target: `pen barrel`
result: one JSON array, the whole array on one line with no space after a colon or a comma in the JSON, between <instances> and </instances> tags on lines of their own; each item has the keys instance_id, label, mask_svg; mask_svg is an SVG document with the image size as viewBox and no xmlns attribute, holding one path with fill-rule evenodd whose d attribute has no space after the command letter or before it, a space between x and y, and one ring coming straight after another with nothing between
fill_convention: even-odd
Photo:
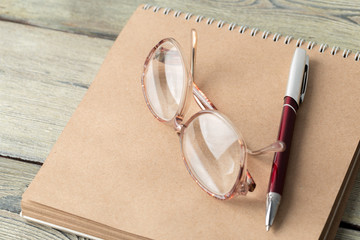
<instances>
[{"instance_id":1,"label":"pen barrel","mask_svg":"<svg viewBox=\"0 0 360 240\"><path fill-rule=\"evenodd\" d=\"M288 163L290 153L291 145L295 123L296 117L296 112L298 109L298 105L294 99L288 96L287 95L284 99L283 111L281 119L280 124L278 136L278 140L283 141L285 144L286 148L284 152L278 152L274 154L273 164L271 173L270 178L268 192L275 192L282 195L284 185L285 181L286 171Z\"/></svg>"}]
</instances>

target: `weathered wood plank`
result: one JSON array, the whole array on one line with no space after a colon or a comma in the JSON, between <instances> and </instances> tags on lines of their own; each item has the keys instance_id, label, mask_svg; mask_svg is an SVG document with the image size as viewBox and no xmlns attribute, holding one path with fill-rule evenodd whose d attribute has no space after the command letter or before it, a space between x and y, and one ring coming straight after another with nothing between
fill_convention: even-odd
<instances>
[{"instance_id":1,"label":"weathered wood plank","mask_svg":"<svg viewBox=\"0 0 360 240\"><path fill-rule=\"evenodd\" d=\"M347 203L343 218L341 219L345 222L351 223L356 225L360 228L360 172L359 172L356 179Z\"/></svg>"},{"instance_id":2,"label":"weathered wood plank","mask_svg":"<svg viewBox=\"0 0 360 240\"><path fill-rule=\"evenodd\" d=\"M5 225L7 229L2 231L10 236L8 237L13 237L14 232L22 232L22 230L31 232L31 229L35 230L33 226L40 229L40 233L48 231L52 234L57 231L34 224L27 225L22 218L19 218L21 196L40 168L40 165L18 161L0 157L0 226ZM360 239L360 232L353 231L349 231L339 228L337 235L337 239ZM351 207L353 205L357 206L357 203L349 202L347 209L343 217L343 220L352 224L360 226L359 218L352 218L348 216L353 214ZM351 194L350 199L356 200L359 192L353 190ZM354 189L358 189L360 185L360 173L356 180ZM3 236L1 231L0 227L0 236Z\"/></svg>"},{"instance_id":3,"label":"weathered wood plank","mask_svg":"<svg viewBox=\"0 0 360 240\"><path fill-rule=\"evenodd\" d=\"M338 240L356 240L360 239L360 232L358 231L353 230L349 229L339 228L339 229L336 235L335 239Z\"/></svg>"},{"instance_id":4,"label":"weathered wood plank","mask_svg":"<svg viewBox=\"0 0 360 240\"><path fill-rule=\"evenodd\" d=\"M359 45L360 35L356 34L360 29L360 5L355 1L348 1L342 0L334 2L325 2L321 0L313 1L293 1L277 0L213 1L206 2L185 0L181 1L174 1L146 0L149 4L181 10L185 12L192 12L196 15L202 15L259 28L263 30L269 30L287 35L292 35L297 38L302 37L308 40L349 48L355 50L360 49ZM0 4L0 18L63 31L73 32L112 39L118 34L135 8L144 1L140 0L132 1L107 1L85 0L75 1L69 0L55 1L30 0L25 2L20 0L3 0Z\"/></svg>"},{"instance_id":5,"label":"weathered wood plank","mask_svg":"<svg viewBox=\"0 0 360 240\"><path fill-rule=\"evenodd\" d=\"M21 212L20 203L22 194L28 186L40 168L40 165L18 161L0 157L0 233L1 239L74 239L78 239L75 235L63 233L63 232L55 230L51 228L37 224L28 222L19 216L20 210Z\"/></svg>"},{"instance_id":6,"label":"weathered wood plank","mask_svg":"<svg viewBox=\"0 0 360 240\"><path fill-rule=\"evenodd\" d=\"M0 209L0 238L5 240L22 239L37 240L52 239L65 240L63 239L74 240L83 240L84 238L71 234L56 230L52 228L42 225L35 223L29 222L24 219L17 214L1 210Z\"/></svg>"},{"instance_id":7,"label":"weathered wood plank","mask_svg":"<svg viewBox=\"0 0 360 240\"><path fill-rule=\"evenodd\" d=\"M41 166L36 164L27 163L23 162L0 157L0 210L8 211L19 214L21 211L20 203L21 201L21 196L35 176Z\"/></svg>"},{"instance_id":8,"label":"weathered wood plank","mask_svg":"<svg viewBox=\"0 0 360 240\"><path fill-rule=\"evenodd\" d=\"M50 150L88 88L112 43L110 40L92 38L84 36L48 30L12 23L0 21L0 108L0 155L40 162L44 161Z\"/></svg>"},{"instance_id":9,"label":"weathered wood plank","mask_svg":"<svg viewBox=\"0 0 360 240\"><path fill-rule=\"evenodd\" d=\"M33 179L40 168L41 165L14 160L0 157L0 233L0 238L3 239L84 239L71 234L66 233L44 226L26 221L19 216L21 209L20 204L22 195L25 190Z\"/></svg>"}]
</instances>

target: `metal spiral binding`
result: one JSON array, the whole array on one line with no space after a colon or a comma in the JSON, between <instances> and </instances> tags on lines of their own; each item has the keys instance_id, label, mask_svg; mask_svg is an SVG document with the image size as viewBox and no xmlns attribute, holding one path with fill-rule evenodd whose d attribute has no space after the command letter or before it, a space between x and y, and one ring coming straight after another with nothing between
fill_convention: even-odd
<instances>
[{"instance_id":1,"label":"metal spiral binding","mask_svg":"<svg viewBox=\"0 0 360 240\"><path fill-rule=\"evenodd\" d=\"M291 40L293 39L293 37L288 35L288 36L285 37L284 44L290 44Z\"/></svg>"},{"instance_id":2,"label":"metal spiral binding","mask_svg":"<svg viewBox=\"0 0 360 240\"><path fill-rule=\"evenodd\" d=\"M273 37L273 41L276 42L278 41L281 36L281 34L277 33L275 33Z\"/></svg>"},{"instance_id":3,"label":"metal spiral binding","mask_svg":"<svg viewBox=\"0 0 360 240\"><path fill-rule=\"evenodd\" d=\"M156 12L154 13L158 12L158 10L162 7L156 6L153 8L153 12Z\"/></svg>"},{"instance_id":4,"label":"metal spiral binding","mask_svg":"<svg viewBox=\"0 0 360 240\"><path fill-rule=\"evenodd\" d=\"M198 15L195 20L195 21L199 23L200 22L201 22L204 17L200 15Z\"/></svg>"},{"instance_id":5,"label":"metal spiral binding","mask_svg":"<svg viewBox=\"0 0 360 240\"><path fill-rule=\"evenodd\" d=\"M163 12L164 15L168 15L168 13L173 9L169 8L165 8Z\"/></svg>"},{"instance_id":6,"label":"metal spiral binding","mask_svg":"<svg viewBox=\"0 0 360 240\"><path fill-rule=\"evenodd\" d=\"M360 56L360 52L358 51L355 55L354 59L355 61L359 61Z\"/></svg>"},{"instance_id":7,"label":"metal spiral binding","mask_svg":"<svg viewBox=\"0 0 360 240\"><path fill-rule=\"evenodd\" d=\"M327 44L321 44L319 48L319 52L322 53L323 53L328 46Z\"/></svg>"},{"instance_id":8,"label":"metal spiral binding","mask_svg":"<svg viewBox=\"0 0 360 240\"><path fill-rule=\"evenodd\" d=\"M192 14L193 13L187 13L185 16L185 20L189 20L191 18Z\"/></svg>"},{"instance_id":9,"label":"metal spiral binding","mask_svg":"<svg viewBox=\"0 0 360 240\"><path fill-rule=\"evenodd\" d=\"M241 26L239 30L239 33L243 34L247 28L247 26Z\"/></svg>"},{"instance_id":10,"label":"metal spiral binding","mask_svg":"<svg viewBox=\"0 0 360 240\"><path fill-rule=\"evenodd\" d=\"M335 55L339 49L339 47L335 46L334 45L331 51L331 55Z\"/></svg>"},{"instance_id":11,"label":"metal spiral binding","mask_svg":"<svg viewBox=\"0 0 360 240\"><path fill-rule=\"evenodd\" d=\"M145 4L143 8L145 9L143 10L147 10L152 6L150 4Z\"/></svg>"},{"instance_id":12,"label":"metal spiral binding","mask_svg":"<svg viewBox=\"0 0 360 240\"><path fill-rule=\"evenodd\" d=\"M150 4L145 4L143 7L144 10L152 10L152 12L156 13L162 8L158 6L153 6ZM342 56L344 58L348 58L351 53L351 49L344 49ZM259 28L251 28L250 36L254 37L259 32ZM328 46L328 45L324 43L320 45L319 50L320 53L324 53ZM340 48L336 46L333 46L330 52L331 55L336 55ZM284 44L290 44L293 37L289 35L284 38ZM295 45L297 47L301 47L305 40L299 37ZM309 41L307 47L308 50L312 50L316 44L314 41ZM232 31L236 28L237 24L233 22L229 24L228 31ZM244 34L248 26L242 25L239 29L239 34ZM267 39L271 33L269 31L265 30L262 35L262 39ZM281 34L275 33L272 39L275 42L279 41ZM195 22L200 23L204 18L204 16L199 15L195 18ZM222 28L226 21L220 20L217 24L217 28ZM354 57L354 61L360 61L360 53L358 50ZM181 11L175 9L174 17L178 18L182 13ZM164 8L163 14L168 15L172 10L171 8ZM206 24L211 25L215 20L214 18L207 18ZM185 16L185 20L190 20L193 14L189 12Z\"/></svg>"},{"instance_id":13,"label":"metal spiral binding","mask_svg":"<svg viewBox=\"0 0 360 240\"><path fill-rule=\"evenodd\" d=\"M235 23L230 23L229 27L228 28L229 31L231 31L235 28L237 24Z\"/></svg>"},{"instance_id":14,"label":"metal spiral binding","mask_svg":"<svg viewBox=\"0 0 360 240\"><path fill-rule=\"evenodd\" d=\"M222 28L225 22L221 20L219 21L218 22L217 27L220 28Z\"/></svg>"},{"instance_id":15,"label":"metal spiral binding","mask_svg":"<svg viewBox=\"0 0 360 240\"><path fill-rule=\"evenodd\" d=\"M213 23L214 19L215 18L208 18L207 23L209 25L211 25Z\"/></svg>"},{"instance_id":16,"label":"metal spiral binding","mask_svg":"<svg viewBox=\"0 0 360 240\"><path fill-rule=\"evenodd\" d=\"M343 54L342 53L343 58L347 58L348 56L351 52L352 51L348 49L344 49Z\"/></svg>"},{"instance_id":17,"label":"metal spiral binding","mask_svg":"<svg viewBox=\"0 0 360 240\"><path fill-rule=\"evenodd\" d=\"M176 17L176 18L180 16L181 12L182 11L177 10L176 12L175 10L174 17Z\"/></svg>"},{"instance_id":18,"label":"metal spiral binding","mask_svg":"<svg viewBox=\"0 0 360 240\"><path fill-rule=\"evenodd\" d=\"M270 34L270 31L265 30L262 35L263 40L264 39L267 39L269 34Z\"/></svg>"},{"instance_id":19,"label":"metal spiral binding","mask_svg":"<svg viewBox=\"0 0 360 240\"><path fill-rule=\"evenodd\" d=\"M259 29L257 28L253 28L251 31L251 36L255 36L257 33Z\"/></svg>"},{"instance_id":20,"label":"metal spiral binding","mask_svg":"<svg viewBox=\"0 0 360 240\"><path fill-rule=\"evenodd\" d=\"M299 38L296 43L296 47L299 47L303 44L304 40L305 39Z\"/></svg>"},{"instance_id":21,"label":"metal spiral binding","mask_svg":"<svg viewBox=\"0 0 360 240\"><path fill-rule=\"evenodd\" d=\"M309 50L313 49L313 47L317 44L313 41L309 41L307 46L307 50L308 48Z\"/></svg>"}]
</instances>

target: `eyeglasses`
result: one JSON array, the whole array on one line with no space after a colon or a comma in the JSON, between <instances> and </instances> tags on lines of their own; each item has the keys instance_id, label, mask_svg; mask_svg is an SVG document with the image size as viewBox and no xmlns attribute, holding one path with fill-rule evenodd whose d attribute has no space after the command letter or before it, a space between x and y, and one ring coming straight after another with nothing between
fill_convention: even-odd
<instances>
[{"instance_id":1,"label":"eyeglasses","mask_svg":"<svg viewBox=\"0 0 360 240\"><path fill-rule=\"evenodd\" d=\"M191 30L191 54L189 71L178 42L172 38L163 39L152 49L146 59L142 76L142 88L146 103L152 114L161 122L173 127L179 136L184 161L187 169L194 180L205 192L218 199L228 199L240 194L245 196L248 191L254 191L255 183L247 168L247 154L255 155L267 152L280 152L286 150L283 142L277 141L267 147L254 151L249 149L240 133L226 116L218 111L214 105L194 83L194 67L196 58L197 35L196 30ZM202 110L191 116L187 122L183 123L184 116L188 109L192 94Z\"/></svg>"}]
</instances>

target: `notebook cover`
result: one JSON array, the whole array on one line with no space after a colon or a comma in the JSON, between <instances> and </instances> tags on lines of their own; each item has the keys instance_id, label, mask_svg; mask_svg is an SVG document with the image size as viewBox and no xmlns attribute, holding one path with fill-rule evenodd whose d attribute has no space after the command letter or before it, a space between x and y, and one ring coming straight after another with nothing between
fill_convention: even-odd
<instances>
[{"instance_id":1,"label":"notebook cover","mask_svg":"<svg viewBox=\"0 0 360 240\"><path fill-rule=\"evenodd\" d=\"M198 50L195 81L214 103L220 111L230 118L242 134L249 147L254 149L264 146L276 139L289 70L296 40L286 45L283 38L276 42L271 37L263 40L261 32L251 37L249 29L243 34L238 32L239 27L229 32L227 23L220 29L215 22L209 26L204 19L199 23L195 22L195 16L186 21L184 14L177 18L171 12L166 15L139 7L119 35L91 86L58 140L37 176L23 195L23 214L29 216L24 205L31 203L40 204L129 233L154 239L319 239L354 154L360 135L360 112L356 110L360 104L360 83L356 77L360 74L359 63L349 58L344 58L339 54L332 56L329 52L319 53L317 46L308 51L310 58L310 73L305 100L298 112L283 198L276 220L270 232L265 232L265 198L273 156L270 154L248 158L248 167L257 183L256 192L227 201L216 200L204 193L193 181L183 164L178 137L172 129L155 120L145 104L140 81L145 59L152 47L164 38L173 37L180 43L188 60L190 51L190 29L195 28L198 33ZM199 111L194 102L191 111ZM43 221L46 217L38 214L37 218ZM98 234L89 234L98 237L104 237Z\"/></svg>"}]
</instances>

